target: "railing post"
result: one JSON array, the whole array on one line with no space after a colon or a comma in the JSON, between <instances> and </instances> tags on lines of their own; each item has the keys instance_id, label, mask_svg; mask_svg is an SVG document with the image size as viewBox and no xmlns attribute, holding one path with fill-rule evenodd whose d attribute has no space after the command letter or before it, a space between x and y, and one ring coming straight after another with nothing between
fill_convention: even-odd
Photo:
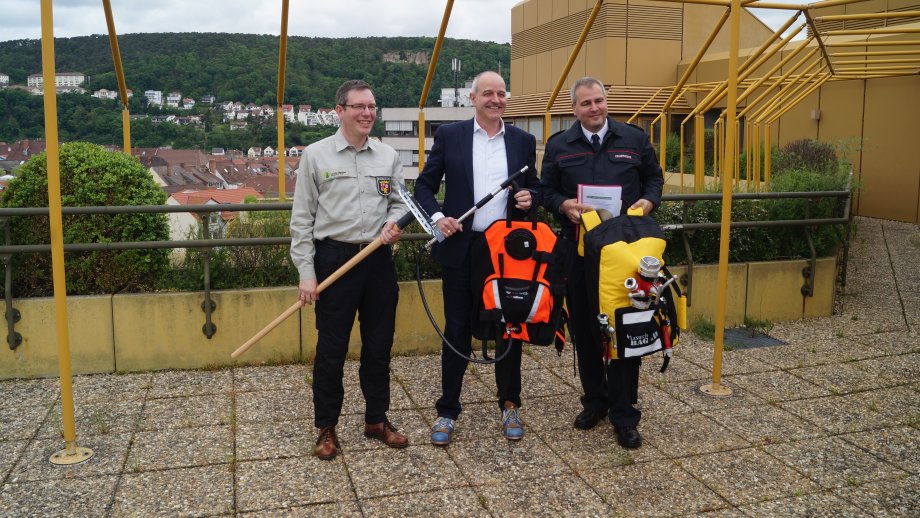
<instances>
[{"instance_id":1,"label":"railing post","mask_svg":"<svg viewBox=\"0 0 920 518\"><path fill-rule=\"evenodd\" d=\"M5 314L8 330L7 340L10 350L15 350L22 342L22 338L21 334L15 331L15 323L20 321L21 315L19 311L13 307L12 284L12 254L0 254L0 258L4 262L5 270ZM10 245L10 230L9 226L10 222L8 217L0 217L0 223L4 228L5 244Z\"/></svg>"},{"instance_id":2,"label":"railing post","mask_svg":"<svg viewBox=\"0 0 920 518\"><path fill-rule=\"evenodd\" d=\"M201 304L202 311L205 313L205 323L202 328L203 334L210 340L216 333L216 326L212 321L212 312L217 308L216 303L211 298L210 267L210 257L211 247L203 248L203 269L204 291L204 298ZM206 240L210 238L210 213L199 213L199 217L201 221L201 238Z\"/></svg>"}]
</instances>

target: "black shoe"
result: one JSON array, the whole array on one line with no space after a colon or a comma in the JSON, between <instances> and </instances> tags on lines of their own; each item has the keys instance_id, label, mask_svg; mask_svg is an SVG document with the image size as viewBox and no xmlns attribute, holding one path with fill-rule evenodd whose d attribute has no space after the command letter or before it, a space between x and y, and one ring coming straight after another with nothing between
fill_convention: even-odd
<instances>
[{"instance_id":1,"label":"black shoe","mask_svg":"<svg viewBox=\"0 0 920 518\"><path fill-rule=\"evenodd\" d=\"M615 427L618 443L623 447L629 449L635 449L640 447L642 443L642 438L635 426L624 426L622 427Z\"/></svg>"},{"instance_id":2,"label":"black shoe","mask_svg":"<svg viewBox=\"0 0 920 518\"><path fill-rule=\"evenodd\" d=\"M575 428L583 430L591 429L596 426L601 419L606 415L607 411L597 411L585 409L576 416L574 423Z\"/></svg>"}]
</instances>

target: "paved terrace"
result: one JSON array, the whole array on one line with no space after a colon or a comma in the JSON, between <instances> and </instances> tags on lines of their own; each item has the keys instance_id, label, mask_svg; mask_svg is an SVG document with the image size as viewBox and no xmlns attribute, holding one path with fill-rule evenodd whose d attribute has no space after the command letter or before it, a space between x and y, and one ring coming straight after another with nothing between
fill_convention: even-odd
<instances>
[{"instance_id":1,"label":"paved terrace","mask_svg":"<svg viewBox=\"0 0 920 518\"><path fill-rule=\"evenodd\" d=\"M617 447L609 422L585 433L570 425L578 409L579 382L573 375L571 350L558 359L552 350L529 348L524 361L525 439L513 445L499 436L491 367L471 368L464 386L465 410L452 446L435 448L427 441L439 379L438 356L394 358L391 420L411 437L412 446L398 452L361 436L363 405L358 388L356 362L347 364L345 412L338 430L345 451L331 463L311 457L314 435L308 365L245 367L217 370L76 377L78 444L95 449L95 457L83 465L63 469L49 464L48 457L62 447L58 380L23 380L0 382L0 516L535 516L681 516L702 513L718 516L917 516L920 511L920 269L920 230L918 226L858 218L849 271L849 285L837 316L777 325L769 333L789 343L781 346L725 352L724 382L735 390L729 399L712 399L697 390L711 374L711 345L692 337L685 339L666 375L657 374L658 356L644 363L640 392L644 446L635 452Z\"/></svg>"}]
</instances>

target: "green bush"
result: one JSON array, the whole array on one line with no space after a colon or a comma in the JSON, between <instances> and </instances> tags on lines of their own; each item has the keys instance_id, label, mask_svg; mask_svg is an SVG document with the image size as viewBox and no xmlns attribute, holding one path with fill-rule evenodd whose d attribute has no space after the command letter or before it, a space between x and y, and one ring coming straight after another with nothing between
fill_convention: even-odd
<instances>
[{"instance_id":1,"label":"green bush","mask_svg":"<svg viewBox=\"0 0 920 518\"><path fill-rule=\"evenodd\" d=\"M810 257L810 251L802 227L744 228L730 230L729 261L736 262L805 258ZM807 211L809 219L839 217L840 207L836 198L811 200L799 199L737 200L732 203L732 221L751 221L805 219ZM770 189L775 192L843 190L847 188L847 174L826 175L808 171L794 170L774 176ZM694 263L699 264L719 262L720 229L691 231L688 235ZM721 222L721 201L699 201L689 203L686 210L686 223ZM832 255L839 243L832 227L823 226L812 229L812 237L818 256ZM680 230L666 232L668 244L665 260L669 264L684 264L687 260ZM684 222L684 208L682 203L664 203L652 214L661 225Z\"/></svg>"},{"instance_id":2,"label":"green bush","mask_svg":"<svg viewBox=\"0 0 920 518\"><path fill-rule=\"evenodd\" d=\"M68 143L60 147L61 200L64 207L123 205L162 205L167 197L136 158L120 153L109 152L99 146L87 143ZM169 250L131 250L72 253L65 254L65 268L68 293L77 295L151 290L167 268ZM167 217L162 214L118 214L114 215L67 215L63 217L64 243L98 243L169 240ZM21 166L2 199L3 207L48 207L47 165L46 153L40 153ZM14 297L50 296L53 292L51 253L14 254ZM46 244L51 242L48 216L11 217L10 223L12 244Z\"/></svg>"},{"instance_id":3,"label":"green bush","mask_svg":"<svg viewBox=\"0 0 920 518\"><path fill-rule=\"evenodd\" d=\"M839 172L840 166L834 146L830 144L811 139L804 139L790 142L784 146L773 161L773 174L778 175L784 172L796 170L805 171L811 171L817 174L834 176Z\"/></svg>"}]
</instances>

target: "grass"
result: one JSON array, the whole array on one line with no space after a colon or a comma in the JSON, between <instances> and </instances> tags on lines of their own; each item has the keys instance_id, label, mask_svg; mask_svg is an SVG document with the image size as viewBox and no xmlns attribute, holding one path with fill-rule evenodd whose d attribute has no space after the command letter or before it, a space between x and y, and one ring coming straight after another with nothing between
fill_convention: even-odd
<instances>
[{"instance_id":1,"label":"grass","mask_svg":"<svg viewBox=\"0 0 920 518\"><path fill-rule=\"evenodd\" d=\"M714 341L715 327L713 323L706 318L698 318L691 323L690 328L693 333L700 338L709 341Z\"/></svg>"}]
</instances>

